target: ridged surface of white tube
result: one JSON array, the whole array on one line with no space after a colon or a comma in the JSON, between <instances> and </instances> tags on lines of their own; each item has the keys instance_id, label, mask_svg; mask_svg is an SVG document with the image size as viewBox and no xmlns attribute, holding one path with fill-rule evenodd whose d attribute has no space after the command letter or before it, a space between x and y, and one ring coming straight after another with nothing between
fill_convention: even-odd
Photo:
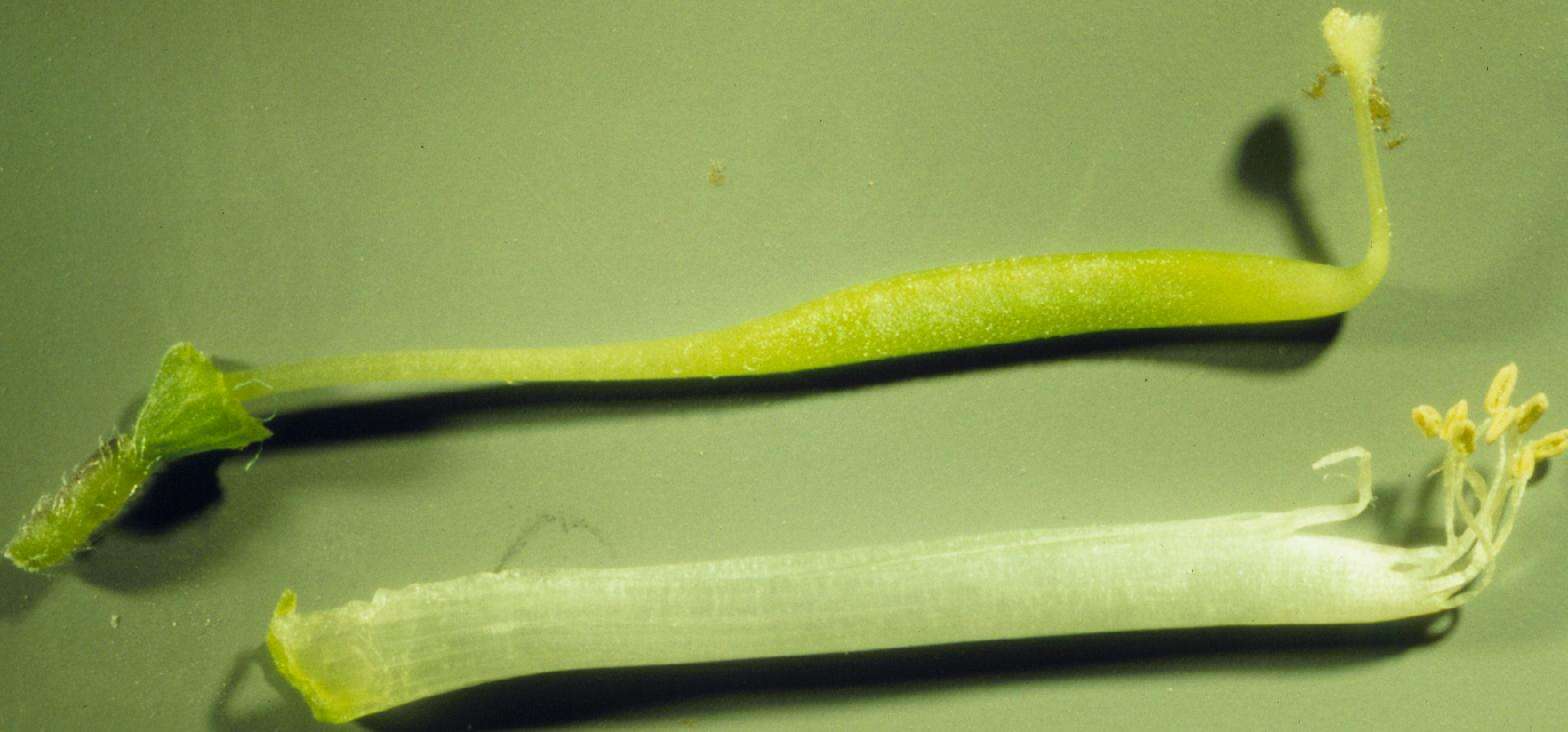
<instances>
[{"instance_id":1,"label":"ridged surface of white tube","mask_svg":"<svg viewBox=\"0 0 1568 732\"><path fill-rule=\"evenodd\" d=\"M1426 564L1431 554L1340 538L1291 533L1304 511L1091 530L1016 532L888 546L640 568L493 573L381 592L371 600L311 614L281 613L272 623L272 645L280 666L324 718L349 719L437 693L493 680L561 670L816 654L993 639L1184 627L1372 622L1438 612L1446 595L1412 568Z\"/></svg>"}]
</instances>

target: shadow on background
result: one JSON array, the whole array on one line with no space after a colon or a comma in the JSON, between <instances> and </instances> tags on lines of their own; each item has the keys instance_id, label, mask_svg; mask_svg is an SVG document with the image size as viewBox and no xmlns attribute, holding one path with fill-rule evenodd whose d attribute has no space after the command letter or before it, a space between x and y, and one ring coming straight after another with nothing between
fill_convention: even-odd
<instances>
[{"instance_id":1,"label":"shadow on background","mask_svg":"<svg viewBox=\"0 0 1568 732\"><path fill-rule=\"evenodd\" d=\"M551 725L607 719L666 718L697 701L705 712L721 705L726 712L770 706L840 703L870 696L926 693L987 682L1012 682L1155 674L1222 672L1309 672L1323 668L1374 662L1437 640L1456 626L1457 612L1437 616L1366 625L1248 627L1085 635L1012 641L998 641L847 654L674 666L565 672L492 683L427 699L359 720L372 729L492 729Z\"/></svg>"},{"instance_id":2,"label":"shadow on background","mask_svg":"<svg viewBox=\"0 0 1568 732\"><path fill-rule=\"evenodd\" d=\"M608 383L545 383L479 388L299 410L278 415L267 423L276 435L262 444L266 451L299 449L440 430L499 424L558 424L571 421L747 407L814 395L875 387L892 383L1069 359L1138 360L1265 373L1304 368L1328 350L1343 325L1343 315L1310 321L1272 324L1178 328L1089 334L915 356L801 373L766 376ZM243 537L225 535L213 543L182 530L177 541L163 535L191 525L214 529L205 519L223 498L217 471L226 454L204 454L177 461L153 476L132 508L105 533L105 552L85 554L72 570L89 583L126 591L143 589L189 574ZM1324 261L1323 246L1307 217L1295 181L1298 160L1293 135L1283 116L1275 113L1254 124L1242 144L1234 174L1242 188L1280 207L1304 258ZM245 531L252 523L224 524L224 531Z\"/></svg>"},{"instance_id":3,"label":"shadow on background","mask_svg":"<svg viewBox=\"0 0 1568 732\"><path fill-rule=\"evenodd\" d=\"M234 548L244 537L231 534L257 528L261 525L254 517L242 522L217 521L219 512L208 511L222 501L223 495L216 469L231 453L201 453L169 464L159 470L143 485L140 496L108 527L96 537L91 548L80 553L61 569L92 585L121 592L136 592L187 579Z\"/></svg>"},{"instance_id":4,"label":"shadow on background","mask_svg":"<svg viewBox=\"0 0 1568 732\"><path fill-rule=\"evenodd\" d=\"M265 647L258 647L240 653L235 656L217 695L208 709L208 729L232 732L247 731L303 729L319 726L301 699L276 670ZM280 699L276 702L257 707L246 708L236 702L234 698L255 673Z\"/></svg>"},{"instance_id":5,"label":"shadow on background","mask_svg":"<svg viewBox=\"0 0 1568 732\"><path fill-rule=\"evenodd\" d=\"M27 572L7 566L0 570L0 621L15 621L24 618L48 591L52 585L49 576Z\"/></svg>"}]
</instances>

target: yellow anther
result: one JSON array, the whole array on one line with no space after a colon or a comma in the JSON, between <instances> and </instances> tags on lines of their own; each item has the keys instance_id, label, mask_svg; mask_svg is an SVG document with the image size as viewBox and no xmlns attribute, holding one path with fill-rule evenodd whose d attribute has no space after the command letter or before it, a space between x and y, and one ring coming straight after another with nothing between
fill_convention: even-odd
<instances>
[{"instance_id":1,"label":"yellow anther","mask_svg":"<svg viewBox=\"0 0 1568 732\"><path fill-rule=\"evenodd\" d=\"M1523 432L1529 430L1545 412L1548 406L1548 401L1546 395L1538 392L1532 396L1520 406L1517 419L1518 431Z\"/></svg>"},{"instance_id":2,"label":"yellow anther","mask_svg":"<svg viewBox=\"0 0 1568 732\"><path fill-rule=\"evenodd\" d=\"M1530 443L1530 450L1535 460L1540 461L1561 455L1568 450L1568 428L1547 435Z\"/></svg>"},{"instance_id":3,"label":"yellow anther","mask_svg":"<svg viewBox=\"0 0 1568 732\"><path fill-rule=\"evenodd\" d=\"M1444 416L1442 424L1443 433L1445 437L1450 436L1452 431L1456 425L1468 418L1468 405L1467 400L1462 399L1451 406Z\"/></svg>"},{"instance_id":4,"label":"yellow anther","mask_svg":"<svg viewBox=\"0 0 1568 732\"><path fill-rule=\"evenodd\" d=\"M1442 417L1436 409L1429 405L1421 405L1414 408L1411 415L1412 420L1419 430L1428 438L1435 438L1440 434L1442 423Z\"/></svg>"},{"instance_id":5,"label":"yellow anther","mask_svg":"<svg viewBox=\"0 0 1568 732\"><path fill-rule=\"evenodd\" d=\"M1454 424L1448 431L1447 438L1450 444L1457 450L1465 454L1471 454L1475 453L1477 432L1475 423L1468 419L1464 419Z\"/></svg>"},{"instance_id":6,"label":"yellow anther","mask_svg":"<svg viewBox=\"0 0 1568 732\"><path fill-rule=\"evenodd\" d=\"M1500 369L1494 378L1486 394L1483 405L1488 414L1495 415L1507 408L1518 378L1518 369L1516 363L1510 363Z\"/></svg>"},{"instance_id":7,"label":"yellow anther","mask_svg":"<svg viewBox=\"0 0 1568 732\"><path fill-rule=\"evenodd\" d=\"M1493 415L1484 436L1484 442L1489 445L1495 443L1509 427L1515 423L1519 413L1519 408L1510 406Z\"/></svg>"},{"instance_id":8,"label":"yellow anther","mask_svg":"<svg viewBox=\"0 0 1568 732\"><path fill-rule=\"evenodd\" d=\"M1523 481L1528 481L1533 475L1535 465L1536 461L1532 452L1528 450L1524 450L1519 452L1509 464L1510 471L1519 479Z\"/></svg>"}]
</instances>

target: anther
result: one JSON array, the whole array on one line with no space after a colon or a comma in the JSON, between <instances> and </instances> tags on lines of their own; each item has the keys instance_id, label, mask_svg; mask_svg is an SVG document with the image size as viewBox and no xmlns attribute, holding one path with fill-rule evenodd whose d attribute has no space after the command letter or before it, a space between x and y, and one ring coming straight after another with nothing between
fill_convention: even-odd
<instances>
[{"instance_id":1,"label":"anther","mask_svg":"<svg viewBox=\"0 0 1568 732\"><path fill-rule=\"evenodd\" d=\"M1536 461L1533 452L1529 450L1523 450L1518 453L1515 458L1510 462L1508 467L1515 477L1522 481L1527 481L1532 477Z\"/></svg>"},{"instance_id":2,"label":"anther","mask_svg":"<svg viewBox=\"0 0 1568 732\"><path fill-rule=\"evenodd\" d=\"M1517 420L1518 430L1522 432L1526 431L1535 424L1538 419L1543 416L1548 407L1548 401L1546 395L1538 392L1532 396L1520 406Z\"/></svg>"},{"instance_id":3,"label":"anther","mask_svg":"<svg viewBox=\"0 0 1568 732\"><path fill-rule=\"evenodd\" d=\"M1442 427L1442 415L1432 406L1423 404L1414 408L1411 415L1414 425L1428 438L1434 438L1439 435Z\"/></svg>"},{"instance_id":4,"label":"anther","mask_svg":"<svg viewBox=\"0 0 1568 732\"><path fill-rule=\"evenodd\" d=\"M1540 461L1561 455L1568 450L1568 428L1547 435L1530 443L1530 450L1535 460Z\"/></svg>"},{"instance_id":5,"label":"anther","mask_svg":"<svg viewBox=\"0 0 1568 732\"><path fill-rule=\"evenodd\" d=\"M1467 455L1475 453L1476 443L1476 425L1468 419L1463 419L1448 430L1447 438L1450 444L1457 450Z\"/></svg>"},{"instance_id":6,"label":"anther","mask_svg":"<svg viewBox=\"0 0 1568 732\"><path fill-rule=\"evenodd\" d=\"M1519 413L1519 408L1510 406L1493 415L1484 436L1485 443L1489 445L1494 443L1515 423Z\"/></svg>"},{"instance_id":7,"label":"anther","mask_svg":"<svg viewBox=\"0 0 1568 732\"><path fill-rule=\"evenodd\" d=\"M1442 428L1445 436L1450 435L1455 426L1468 418L1468 404L1467 400L1461 399L1449 408L1445 414L1443 419Z\"/></svg>"},{"instance_id":8,"label":"anther","mask_svg":"<svg viewBox=\"0 0 1568 732\"><path fill-rule=\"evenodd\" d=\"M1495 415L1507 408L1518 378L1518 366L1514 363L1509 363L1498 371L1487 391L1483 404L1487 413Z\"/></svg>"}]
</instances>

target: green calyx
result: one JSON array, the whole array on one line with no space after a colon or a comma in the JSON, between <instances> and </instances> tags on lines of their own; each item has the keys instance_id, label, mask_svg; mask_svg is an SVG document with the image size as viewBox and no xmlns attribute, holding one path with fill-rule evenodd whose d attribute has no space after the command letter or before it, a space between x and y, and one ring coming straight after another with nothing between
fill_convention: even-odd
<instances>
[{"instance_id":1,"label":"green calyx","mask_svg":"<svg viewBox=\"0 0 1568 732\"><path fill-rule=\"evenodd\" d=\"M130 433L116 436L76 469L57 492L40 499L4 552L7 558L23 570L39 571L63 562L85 545L99 527L117 515L161 462L210 450L239 448L271 436L270 431L246 411L212 361L188 343L180 343L167 350L145 402Z\"/></svg>"},{"instance_id":2,"label":"green calyx","mask_svg":"<svg viewBox=\"0 0 1568 732\"><path fill-rule=\"evenodd\" d=\"M173 345L166 353L131 433L143 450L159 459L171 459L210 450L237 449L271 436L270 431L244 409L240 401L234 397L224 376L211 362L209 358L187 343Z\"/></svg>"}]
</instances>

